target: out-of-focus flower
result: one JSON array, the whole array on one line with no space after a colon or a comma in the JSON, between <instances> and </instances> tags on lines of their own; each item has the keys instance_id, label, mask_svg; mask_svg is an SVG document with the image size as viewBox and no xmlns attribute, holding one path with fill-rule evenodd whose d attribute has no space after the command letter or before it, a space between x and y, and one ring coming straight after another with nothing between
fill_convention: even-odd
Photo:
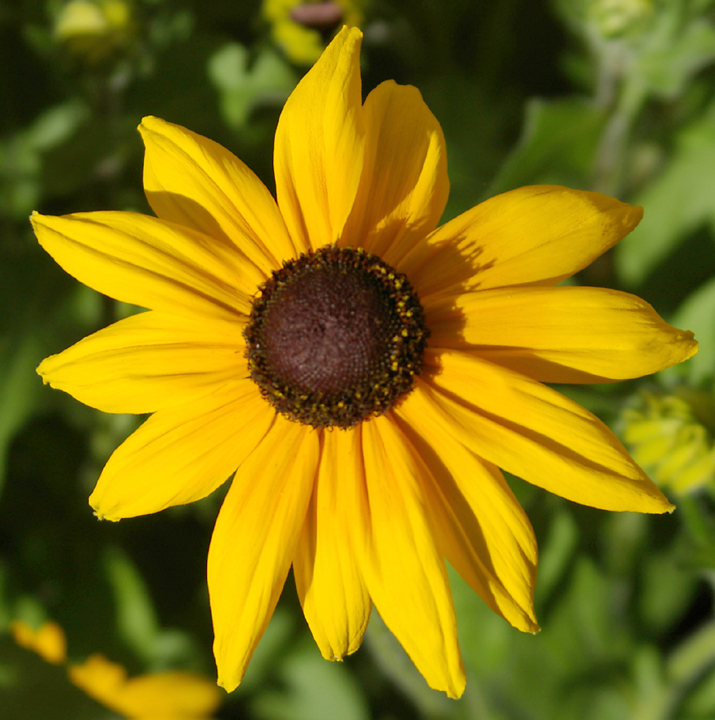
<instances>
[{"instance_id":1,"label":"out-of-focus flower","mask_svg":"<svg viewBox=\"0 0 715 720\"><path fill-rule=\"evenodd\" d=\"M15 621L12 625L12 630L15 640L19 645L35 652L48 662L60 665L66 661L66 639L63 631L57 623L50 621L46 622L36 630L26 623L21 621Z\"/></svg>"},{"instance_id":2,"label":"out-of-focus flower","mask_svg":"<svg viewBox=\"0 0 715 720\"><path fill-rule=\"evenodd\" d=\"M698 351L693 335L666 324L647 303L631 295L601 288L558 286L632 231L643 211L604 195L554 186L525 187L495 196L437 228L449 194L444 135L416 88L385 81L361 101L360 30L345 27L289 97L278 123L274 145L277 200L240 160L212 141L157 118L145 118L140 127L146 147L144 186L156 218L128 212L97 212L58 217L32 215L39 242L65 270L84 283L118 300L150 308L87 337L37 368L44 381L107 413L154 413L109 459L89 501L99 517L116 520L198 500L235 475L218 517L209 552L208 579L220 683L230 691L238 685L273 612L292 564L303 611L324 657L337 660L359 648L373 603L431 686L458 697L466 685L445 558L493 610L523 632L538 630L533 605L537 551L530 523L499 468L574 501L602 509L662 513L673 507L599 419L543 383L598 383L639 377L683 361Z\"/></svg>"},{"instance_id":3,"label":"out-of-focus flower","mask_svg":"<svg viewBox=\"0 0 715 720\"><path fill-rule=\"evenodd\" d=\"M363 23L363 2L359 0L263 0L263 15L271 23L271 33L275 43L281 48L289 59L296 64L309 65L314 63L320 56L326 45L342 25L359 26Z\"/></svg>"},{"instance_id":4,"label":"out-of-focus flower","mask_svg":"<svg viewBox=\"0 0 715 720\"><path fill-rule=\"evenodd\" d=\"M149 674L128 678L124 668L108 660L101 655L95 654L82 663L67 665L69 679L91 697L117 713L133 720L211 720L210 716L220 705L220 694L214 683L196 674L183 672L165 672ZM47 622L36 630L23 621L15 621L10 628L18 644L39 654L47 661L60 665L67 663L66 650L66 641L63 630L55 622Z\"/></svg>"},{"instance_id":5,"label":"out-of-focus flower","mask_svg":"<svg viewBox=\"0 0 715 720\"><path fill-rule=\"evenodd\" d=\"M621 435L637 463L642 466L657 483L680 493L692 491L712 482L715 475L715 448L712 435L703 422L703 413L712 402L711 398L691 393L679 395L648 391L643 391L637 395L633 404L621 413Z\"/></svg>"},{"instance_id":6,"label":"out-of-focus flower","mask_svg":"<svg viewBox=\"0 0 715 720\"><path fill-rule=\"evenodd\" d=\"M107 57L130 40L133 28L132 9L129 0L71 0L61 7L55 18L54 34L56 39L66 47L70 53L82 57L90 63L97 62Z\"/></svg>"}]
</instances>

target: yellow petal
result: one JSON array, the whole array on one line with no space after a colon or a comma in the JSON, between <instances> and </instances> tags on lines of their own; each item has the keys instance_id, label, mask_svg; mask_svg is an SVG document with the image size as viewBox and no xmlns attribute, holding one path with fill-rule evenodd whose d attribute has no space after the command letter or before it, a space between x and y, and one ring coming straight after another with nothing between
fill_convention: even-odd
<instances>
[{"instance_id":1,"label":"yellow petal","mask_svg":"<svg viewBox=\"0 0 715 720\"><path fill-rule=\"evenodd\" d=\"M692 333L679 330L665 323L648 303L632 295L607 289L571 286L550 288L526 287L430 296L424 303L431 332L430 346L468 350L484 358L544 382L576 383L609 382L648 375L688 359L696 352L697 346Z\"/></svg>"},{"instance_id":2,"label":"yellow petal","mask_svg":"<svg viewBox=\"0 0 715 720\"><path fill-rule=\"evenodd\" d=\"M250 312L251 298L263 276L234 250L198 232L141 214L125 212L92 212L56 217L33 214L32 221L38 240L43 247L65 271L89 287L120 301L173 314L208 317L234 321Z\"/></svg>"},{"instance_id":3,"label":"yellow petal","mask_svg":"<svg viewBox=\"0 0 715 720\"><path fill-rule=\"evenodd\" d=\"M217 709L220 703L220 694L215 684L200 676L185 672L166 672L149 674L127 679L125 669L100 655L95 653L83 663L70 666L69 673L72 682L101 703L129 718L140 720L200 720L207 717Z\"/></svg>"},{"instance_id":4,"label":"yellow petal","mask_svg":"<svg viewBox=\"0 0 715 720\"><path fill-rule=\"evenodd\" d=\"M211 393L229 380L248 376L240 323L227 323L209 319L197 320L150 311L128 317L85 338L61 353L46 358L37 369L43 380L54 388L67 392L80 401L105 412L141 414L188 402L198 396Z\"/></svg>"},{"instance_id":5,"label":"yellow petal","mask_svg":"<svg viewBox=\"0 0 715 720\"><path fill-rule=\"evenodd\" d=\"M293 241L307 249L315 249L335 242L339 236L354 202L363 165L364 137L359 57L362 34L357 28L344 27L301 81L286 102L280 117L275 138L274 163L278 203Z\"/></svg>"},{"instance_id":6,"label":"yellow petal","mask_svg":"<svg viewBox=\"0 0 715 720\"><path fill-rule=\"evenodd\" d=\"M145 117L139 127L145 144L144 185L148 201L158 217L183 225L235 246L266 276L280 267L282 262L298 255L298 249L293 245L274 199L259 178L234 155L215 142L181 127L154 117Z\"/></svg>"},{"instance_id":7,"label":"yellow petal","mask_svg":"<svg viewBox=\"0 0 715 720\"><path fill-rule=\"evenodd\" d=\"M555 284L581 270L630 232L642 218L642 208L634 207L599 193L574 190L557 186L527 186L490 198L442 226L412 250L395 269L407 274L421 298L442 290L466 291L535 283Z\"/></svg>"},{"instance_id":8,"label":"yellow petal","mask_svg":"<svg viewBox=\"0 0 715 720\"><path fill-rule=\"evenodd\" d=\"M444 210L449 192L446 149L443 133L436 119L426 106L419 91L412 86L399 86L391 80L380 85L368 95L364 107L365 129L365 162L357 197L339 244L343 246L360 246L381 257L389 264L394 264L420 239L426 237L436 226Z\"/></svg>"},{"instance_id":9,"label":"yellow petal","mask_svg":"<svg viewBox=\"0 0 715 720\"><path fill-rule=\"evenodd\" d=\"M324 432L324 444L318 478L294 560L294 572L297 589L306 618L323 656L329 660L337 660L359 649L370 615L371 603L356 560L352 532L355 522L365 522L367 510L359 433L354 431Z\"/></svg>"},{"instance_id":10,"label":"yellow petal","mask_svg":"<svg viewBox=\"0 0 715 720\"><path fill-rule=\"evenodd\" d=\"M260 395L254 383L247 379L229 383L217 392L178 406L156 412L113 453L103 470L89 501L100 519L114 520L157 512L168 507L188 503L205 497L225 481L259 444L271 425L274 412Z\"/></svg>"},{"instance_id":11,"label":"yellow petal","mask_svg":"<svg viewBox=\"0 0 715 720\"><path fill-rule=\"evenodd\" d=\"M208 556L208 585L215 635L214 652L218 669L218 683L229 692L237 687L274 610L293 559L300 532L304 522L319 464L319 432L276 416L274 425L263 441L238 470L218 516Z\"/></svg>"},{"instance_id":12,"label":"yellow petal","mask_svg":"<svg viewBox=\"0 0 715 720\"><path fill-rule=\"evenodd\" d=\"M432 528L425 510L427 498L423 485L427 470L417 455L408 448L403 437L389 416L382 416L362 424L365 475L369 505L369 528L365 529L363 543L358 545L358 555L366 584L377 610L387 626L397 638L431 687L443 691L450 697L461 697L466 681L458 644L454 608L443 558L436 548Z\"/></svg>"},{"instance_id":13,"label":"yellow petal","mask_svg":"<svg viewBox=\"0 0 715 720\"><path fill-rule=\"evenodd\" d=\"M499 471L494 465L478 458L452 437L449 426L421 388L416 388L394 412L403 421L401 428L430 470L430 475L424 479L424 488L438 546L449 562L492 609L521 631L538 632L533 605L533 594L536 581L537 545L530 522Z\"/></svg>"},{"instance_id":14,"label":"yellow petal","mask_svg":"<svg viewBox=\"0 0 715 720\"><path fill-rule=\"evenodd\" d=\"M442 422L447 423L453 436L476 454L529 482L572 501L606 510L662 513L674 508L630 457L613 433L592 414L548 387L509 370L457 351L427 351L425 359L433 371L426 382L420 379L418 383L442 411Z\"/></svg>"},{"instance_id":15,"label":"yellow petal","mask_svg":"<svg viewBox=\"0 0 715 720\"><path fill-rule=\"evenodd\" d=\"M35 652L48 662L54 664L63 664L66 660L66 640L63 630L57 623L50 621L43 623L37 630L24 621L16 620L11 623L10 628L16 643L22 647Z\"/></svg>"}]
</instances>

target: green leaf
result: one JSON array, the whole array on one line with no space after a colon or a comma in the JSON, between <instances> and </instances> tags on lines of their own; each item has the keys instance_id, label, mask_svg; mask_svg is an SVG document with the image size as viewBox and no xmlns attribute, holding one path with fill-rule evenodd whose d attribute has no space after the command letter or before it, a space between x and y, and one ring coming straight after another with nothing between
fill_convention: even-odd
<instances>
[{"instance_id":1,"label":"green leaf","mask_svg":"<svg viewBox=\"0 0 715 720\"><path fill-rule=\"evenodd\" d=\"M711 621L702 626L685 640L671 655L668 661L667 669L670 680L678 684L685 685L702 676L703 672L715 665L715 622Z\"/></svg>"},{"instance_id":2,"label":"green leaf","mask_svg":"<svg viewBox=\"0 0 715 720\"><path fill-rule=\"evenodd\" d=\"M526 108L526 117L521 139L509 156L489 188L488 197L523 185L541 183L584 187L588 186L595 154L606 119L604 113L588 100L577 98L569 98L553 101L534 99L529 102Z\"/></svg>"},{"instance_id":3,"label":"green leaf","mask_svg":"<svg viewBox=\"0 0 715 720\"><path fill-rule=\"evenodd\" d=\"M251 703L255 716L269 720L361 720L367 720L371 717L364 697L354 676L350 674L343 664L324 660L311 639L294 647L293 652L284 660L280 668L280 675L285 687L283 691L267 690L259 693Z\"/></svg>"},{"instance_id":4,"label":"green leaf","mask_svg":"<svg viewBox=\"0 0 715 720\"><path fill-rule=\"evenodd\" d=\"M564 575L571 562L578 543L579 531L572 513L566 509L562 509L552 518L548 538L539 553L539 590L540 602L546 602L548 598Z\"/></svg>"},{"instance_id":5,"label":"green leaf","mask_svg":"<svg viewBox=\"0 0 715 720\"><path fill-rule=\"evenodd\" d=\"M399 642L387 627L377 612L372 612L365 638L365 642L383 675L389 678L420 710L421 716L439 718L448 716L451 702L445 695L430 688Z\"/></svg>"},{"instance_id":6,"label":"green leaf","mask_svg":"<svg viewBox=\"0 0 715 720\"><path fill-rule=\"evenodd\" d=\"M685 716L695 718L710 718L715 716L715 668L712 668L705 676L695 687L685 699L683 705L683 711Z\"/></svg>"},{"instance_id":7,"label":"green leaf","mask_svg":"<svg viewBox=\"0 0 715 720\"><path fill-rule=\"evenodd\" d=\"M60 146L73 136L87 120L89 113L87 106L79 100L72 99L63 103L50 107L38 116L31 125L0 142L0 205L2 212L23 220L39 203L43 189L41 185L41 173L43 162L43 154Z\"/></svg>"},{"instance_id":8,"label":"green leaf","mask_svg":"<svg viewBox=\"0 0 715 720\"><path fill-rule=\"evenodd\" d=\"M645 212L642 222L616 249L616 270L620 279L624 284L632 286L642 283L652 270L670 254L687 235L706 223L715 225L715 203L712 198L715 185L715 107L705 116L680 134L672 158L661 174L635 200L634 204L643 205Z\"/></svg>"},{"instance_id":9,"label":"green leaf","mask_svg":"<svg viewBox=\"0 0 715 720\"><path fill-rule=\"evenodd\" d=\"M649 38L647 49L641 53L632 72L641 75L653 93L669 99L674 99L681 94L694 74L715 60L715 27L708 21L703 18L695 18L683 27L679 27L679 10L673 9L660 13L660 21Z\"/></svg>"},{"instance_id":10,"label":"green leaf","mask_svg":"<svg viewBox=\"0 0 715 720\"><path fill-rule=\"evenodd\" d=\"M148 589L135 566L128 556L117 547L109 547L106 552L104 559L105 568L116 599L116 610L117 624L122 638L137 655L148 662L154 659L159 630L159 624Z\"/></svg>"},{"instance_id":11,"label":"green leaf","mask_svg":"<svg viewBox=\"0 0 715 720\"><path fill-rule=\"evenodd\" d=\"M267 678L276 667L281 664L286 654L286 649L299 633L307 634L306 627L303 621L301 628L297 628L294 616L289 610L279 604L270 621L268 626L255 651L242 682L237 691L238 694L254 692L267 684Z\"/></svg>"},{"instance_id":12,"label":"green leaf","mask_svg":"<svg viewBox=\"0 0 715 720\"><path fill-rule=\"evenodd\" d=\"M243 45L233 42L225 45L213 54L208 63L208 72L209 78L219 93L221 111L227 124L234 128L241 128L247 125L252 111L258 106L265 103L282 105L296 84L297 78L293 70L276 52L269 48L261 49L255 61L249 68L249 52Z\"/></svg>"},{"instance_id":13,"label":"green leaf","mask_svg":"<svg viewBox=\"0 0 715 720\"><path fill-rule=\"evenodd\" d=\"M9 446L15 434L36 409L42 385L35 371L44 353L37 328L27 328L24 336L5 336L0 347L0 366L4 370L0 376L0 492L4 483L6 468L6 457Z\"/></svg>"},{"instance_id":14,"label":"green leaf","mask_svg":"<svg viewBox=\"0 0 715 720\"><path fill-rule=\"evenodd\" d=\"M683 370L692 384L699 384L704 381L712 378L715 372L715 278L713 278L692 293L681 306L673 319L673 324L680 328L693 331L699 343L699 352L683 366Z\"/></svg>"},{"instance_id":15,"label":"green leaf","mask_svg":"<svg viewBox=\"0 0 715 720\"><path fill-rule=\"evenodd\" d=\"M656 631L664 631L673 626L683 615L692 601L698 582L697 576L683 567L680 559L671 552L650 553L645 556L639 595L640 616Z\"/></svg>"},{"instance_id":16,"label":"green leaf","mask_svg":"<svg viewBox=\"0 0 715 720\"><path fill-rule=\"evenodd\" d=\"M89 109L85 103L78 99L72 99L48 109L37 118L27 131L27 143L37 151L46 151L58 146L64 142L75 133L89 118Z\"/></svg>"}]
</instances>

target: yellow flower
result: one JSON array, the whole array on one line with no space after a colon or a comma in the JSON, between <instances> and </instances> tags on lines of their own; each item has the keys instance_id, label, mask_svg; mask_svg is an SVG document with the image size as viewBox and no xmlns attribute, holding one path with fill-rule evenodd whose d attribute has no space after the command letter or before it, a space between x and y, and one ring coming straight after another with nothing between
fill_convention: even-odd
<instances>
[{"instance_id":1,"label":"yellow flower","mask_svg":"<svg viewBox=\"0 0 715 720\"><path fill-rule=\"evenodd\" d=\"M288 58L296 64L309 65L315 62L324 50L327 39L331 38L342 25L359 26L364 22L361 10L363 3L359 0L263 0L263 15L271 24L271 33L276 44L282 48Z\"/></svg>"},{"instance_id":2,"label":"yellow flower","mask_svg":"<svg viewBox=\"0 0 715 720\"><path fill-rule=\"evenodd\" d=\"M71 681L88 695L124 717L136 720L210 720L209 715L217 709L220 701L214 684L204 678L192 673L180 672L162 672L128 678L123 667L111 662L99 654L94 654L82 664L68 664L68 674ZM11 627L15 639L18 644L39 654L47 661L58 665L66 664L66 640L62 630L55 622L47 622L36 630L22 621L15 621Z\"/></svg>"},{"instance_id":3,"label":"yellow flower","mask_svg":"<svg viewBox=\"0 0 715 720\"><path fill-rule=\"evenodd\" d=\"M416 88L383 82L362 103L359 66L360 30L344 28L288 99L275 133L276 202L252 172L220 145L151 116L139 126L146 145L144 188L158 219L128 212L99 212L57 217L32 216L39 242L68 273L102 293L151 310L122 320L41 363L44 381L107 413L155 413L110 458L89 501L99 517L115 521L203 498L236 472L215 526L207 563L219 683L230 691L237 686L276 605L291 565L305 616L324 658L340 659L360 646L373 603L431 686L457 698L465 685L445 558L493 610L523 632L538 630L532 606L538 551L530 524L498 467L573 501L603 509L660 513L673 508L599 419L542 383L595 383L638 377L682 361L697 352L692 334L670 327L639 298L606 289L556 286L631 232L642 211L600 194L550 186L527 187L492 198L436 229L449 191L444 137Z\"/></svg>"},{"instance_id":4,"label":"yellow flower","mask_svg":"<svg viewBox=\"0 0 715 720\"><path fill-rule=\"evenodd\" d=\"M36 630L23 621L14 621L11 626L12 633L17 644L40 655L43 659L50 663L60 665L66 661L66 639L63 631L57 623L49 621Z\"/></svg>"},{"instance_id":5,"label":"yellow flower","mask_svg":"<svg viewBox=\"0 0 715 720\"><path fill-rule=\"evenodd\" d=\"M83 57L91 63L99 61L110 55L115 50L127 44L130 40L133 24L131 3L126 0L70 0L60 8L55 19L54 36L73 53Z\"/></svg>"}]
</instances>

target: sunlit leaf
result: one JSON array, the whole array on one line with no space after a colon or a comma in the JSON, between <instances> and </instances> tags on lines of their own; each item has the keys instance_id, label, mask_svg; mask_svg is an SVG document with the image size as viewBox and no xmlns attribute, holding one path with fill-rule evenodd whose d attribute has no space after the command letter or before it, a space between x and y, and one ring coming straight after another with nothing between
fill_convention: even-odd
<instances>
[{"instance_id":1,"label":"sunlit leaf","mask_svg":"<svg viewBox=\"0 0 715 720\"><path fill-rule=\"evenodd\" d=\"M250 52L240 43L227 43L210 58L208 65L209 77L219 93L221 110L225 120L231 127L240 128L246 124L252 111L261 104L282 105L297 82L296 74L290 67L276 52L269 48L262 49L249 67Z\"/></svg>"},{"instance_id":2,"label":"sunlit leaf","mask_svg":"<svg viewBox=\"0 0 715 720\"><path fill-rule=\"evenodd\" d=\"M707 116L697 121L680 135L672 157L663 170L633 202L644 207L644 218L638 227L616 247L616 269L622 282L630 286L639 285L660 262L664 261L691 232L706 224L712 227L715 223L715 204L713 200L713 188L715 184L715 107Z\"/></svg>"},{"instance_id":3,"label":"sunlit leaf","mask_svg":"<svg viewBox=\"0 0 715 720\"><path fill-rule=\"evenodd\" d=\"M488 195L492 195L524 185L533 184L556 184L588 188L595 153L606 118L605 114L591 101L578 98L569 98L561 100L549 101L538 99L531 100L526 108L526 116L520 141L504 163L489 188Z\"/></svg>"}]
</instances>

